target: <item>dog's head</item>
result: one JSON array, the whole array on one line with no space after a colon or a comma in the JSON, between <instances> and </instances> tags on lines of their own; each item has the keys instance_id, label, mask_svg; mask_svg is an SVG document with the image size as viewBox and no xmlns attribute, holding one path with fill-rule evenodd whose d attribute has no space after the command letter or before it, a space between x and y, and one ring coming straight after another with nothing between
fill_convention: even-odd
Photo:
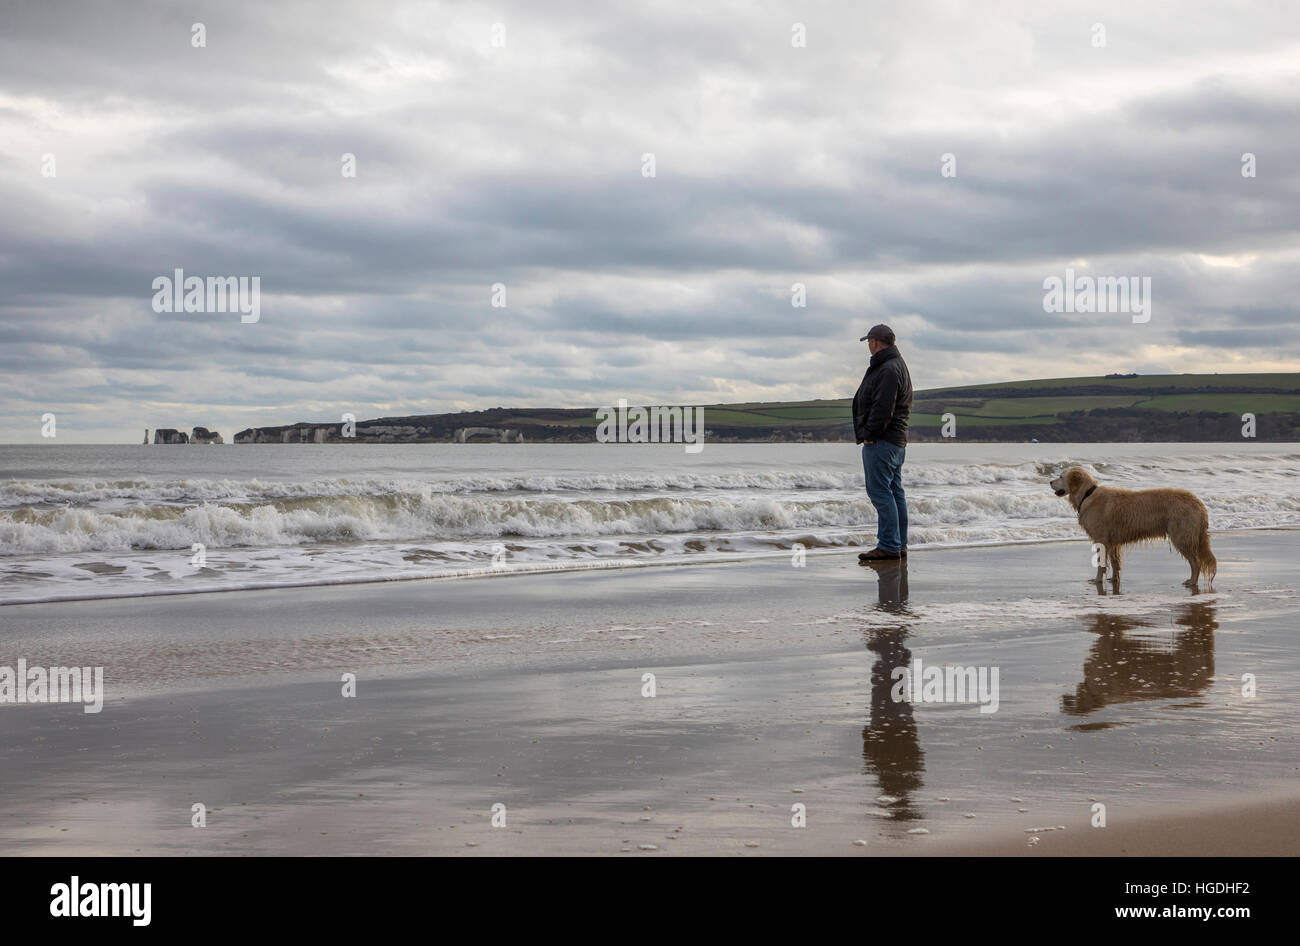
<instances>
[{"instance_id":1,"label":"dog's head","mask_svg":"<svg viewBox=\"0 0 1300 946\"><path fill-rule=\"evenodd\" d=\"M1075 466L1065 470L1056 478L1050 481L1049 485L1058 497L1070 496L1072 501L1090 487L1097 485L1097 480L1083 468Z\"/></svg>"}]
</instances>

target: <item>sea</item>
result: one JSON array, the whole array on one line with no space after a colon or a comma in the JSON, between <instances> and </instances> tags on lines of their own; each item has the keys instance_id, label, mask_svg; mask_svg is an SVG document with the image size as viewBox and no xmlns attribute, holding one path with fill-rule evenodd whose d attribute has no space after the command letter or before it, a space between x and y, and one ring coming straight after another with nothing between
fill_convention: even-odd
<instances>
[{"instance_id":1,"label":"sea","mask_svg":"<svg viewBox=\"0 0 1300 946\"><path fill-rule=\"evenodd\" d=\"M399 580L497 578L548 571L678 565L772 556L815 555L874 544L875 513L865 493L859 448L851 444L707 444L695 455L674 444L592 444L0 445L0 605L47 601L162 595ZM1108 485L1138 488L1169 486L1193 490L1206 502L1214 532L1300 526L1300 445L1246 442L1239 444L914 444L908 447L904 475L910 514L910 550L1082 539L1071 508L1046 485L1066 465L1084 465Z\"/></svg>"}]
</instances>

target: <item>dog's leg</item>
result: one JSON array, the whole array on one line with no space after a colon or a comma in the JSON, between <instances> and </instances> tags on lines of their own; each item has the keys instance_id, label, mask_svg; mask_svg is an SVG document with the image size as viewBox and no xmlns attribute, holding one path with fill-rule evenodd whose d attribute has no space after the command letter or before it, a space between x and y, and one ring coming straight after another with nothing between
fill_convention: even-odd
<instances>
[{"instance_id":1,"label":"dog's leg","mask_svg":"<svg viewBox=\"0 0 1300 946\"><path fill-rule=\"evenodd\" d=\"M1208 522L1204 522L1201 527L1197 545L1197 560L1199 573L1205 575L1211 588L1217 572L1217 561L1211 549L1208 527Z\"/></svg>"},{"instance_id":2,"label":"dog's leg","mask_svg":"<svg viewBox=\"0 0 1300 946\"><path fill-rule=\"evenodd\" d=\"M1120 581L1121 562L1121 551L1119 546L1112 546L1108 548L1108 555L1111 571L1111 581L1117 583Z\"/></svg>"},{"instance_id":3,"label":"dog's leg","mask_svg":"<svg viewBox=\"0 0 1300 946\"><path fill-rule=\"evenodd\" d=\"M1169 537L1171 543L1190 565L1190 577L1182 585L1197 590L1202 573L1212 582L1217 566L1216 561L1210 548L1207 516L1203 513L1198 523L1183 522L1171 523Z\"/></svg>"},{"instance_id":4,"label":"dog's leg","mask_svg":"<svg viewBox=\"0 0 1300 946\"><path fill-rule=\"evenodd\" d=\"M1188 541L1180 535L1180 541L1174 543L1177 551L1183 556L1190 566L1190 577L1181 584L1186 587L1194 589L1198 587L1198 582L1202 567L1195 540Z\"/></svg>"}]
</instances>

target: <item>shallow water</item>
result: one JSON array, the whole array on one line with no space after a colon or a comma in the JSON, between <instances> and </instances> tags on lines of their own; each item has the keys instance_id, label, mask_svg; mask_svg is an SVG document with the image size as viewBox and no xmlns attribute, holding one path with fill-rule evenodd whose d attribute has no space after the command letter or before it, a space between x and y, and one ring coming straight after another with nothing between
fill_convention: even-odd
<instances>
[{"instance_id":1,"label":"shallow water","mask_svg":"<svg viewBox=\"0 0 1300 946\"><path fill-rule=\"evenodd\" d=\"M1122 590L1090 585L1087 542L917 552L908 563L863 568L846 552L715 566L111 601L19 605L6 609L5 652L41 665L103 663L108 698L97 716L70 705L0 706L0 843L28 852L405 853L463 850L467 838L499 853L618 852L645 842L667 851L837 851L863 839L870 851L919 851L981 832L1051 849L1064 834L1089 831L1094 804L1105 804L1114 827L1191 806L1239 803L1293 784L1300 758L1295 636L1300 603L1294 568L1298 531L1251 531L1214 537L1221 568L1213 589L1182 590L1183 562L1173 552L1150 546L1133 552ZM892 698L892 671L915 662L999 669L998 709L983 715L977 703ZM486 813L498 800L511 808L512 833L492 833ZM215 812L204 833L188 828L189 806L199 799ZM358 674L358 699L340 699L341 671ZM808 829L792 830L790 805L807 804ZM656 674L657 695L643 697L644 673ZM1258 682L1255 696L1242 692L1246 673Z\"/></svg>"}]
</instances>

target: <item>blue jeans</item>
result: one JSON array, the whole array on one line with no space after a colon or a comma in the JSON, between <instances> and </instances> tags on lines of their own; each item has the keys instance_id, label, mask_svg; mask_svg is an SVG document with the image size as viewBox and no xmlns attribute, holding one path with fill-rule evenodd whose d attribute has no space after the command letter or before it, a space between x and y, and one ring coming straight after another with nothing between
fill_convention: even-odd
<instances>
[{"instance_id":1,"label":"blue jeans","mask_svg":"<svg viewBox=\"0 0 1300 946\"><path fill-rule=\"evenodd\" d=\"M877 514L877 547L885 551L897 552L907 547L908 533L908 516L901 476L905 455L905 449L883 440L861 445L866 489Z\"/></svg>"}]
</instances>

